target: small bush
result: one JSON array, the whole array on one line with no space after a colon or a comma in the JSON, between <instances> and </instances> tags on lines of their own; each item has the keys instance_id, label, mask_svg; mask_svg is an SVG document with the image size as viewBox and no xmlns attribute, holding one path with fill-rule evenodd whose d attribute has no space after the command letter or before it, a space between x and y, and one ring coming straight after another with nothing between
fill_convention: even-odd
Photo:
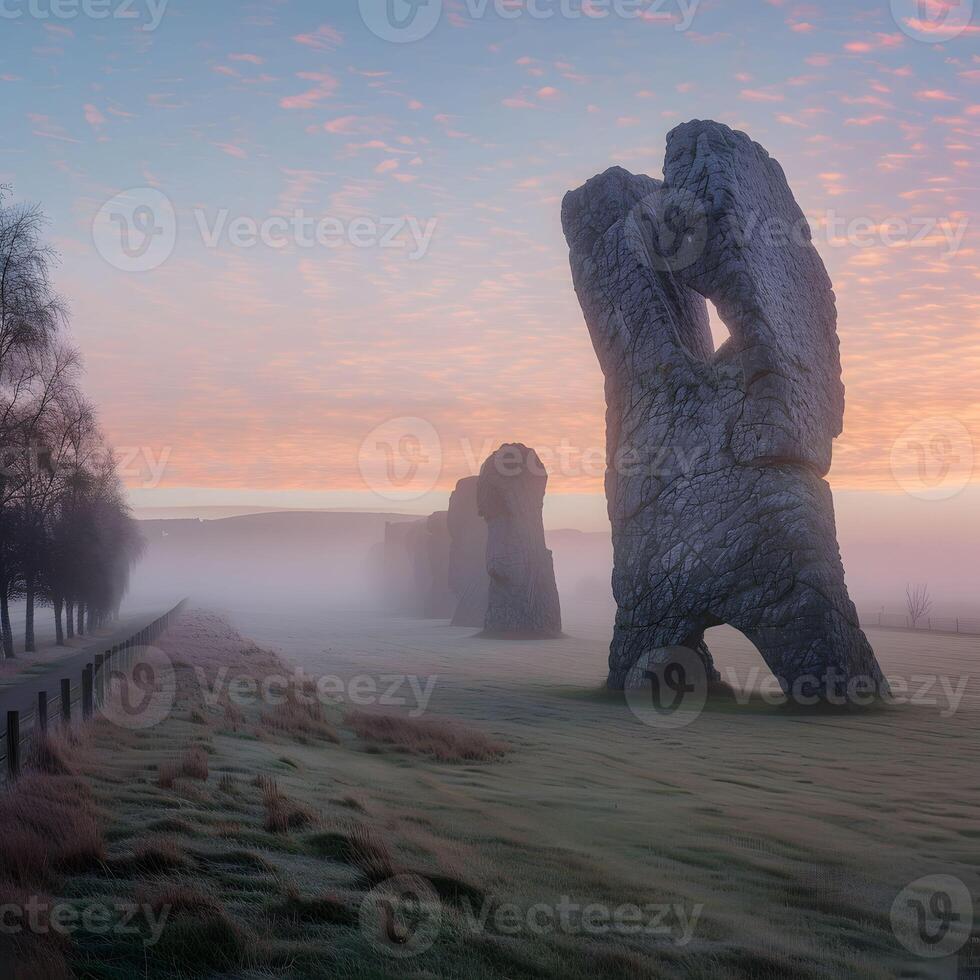
<instances>
[{"instance_id":1,"label":"small bush","mask_svg":"<svg viewBox=\"0 0 980 980\"><path fill-rule=\"evenodd\" d=\"M412 719L396 715L354 710L345 715L345 724L365 741L390 745L411 753L430 756L442 762L487 762L499 759L509 749L504 743L492 740L482 733L465 727L458 722L442 719Z\"/></svg>"}]
</instances>

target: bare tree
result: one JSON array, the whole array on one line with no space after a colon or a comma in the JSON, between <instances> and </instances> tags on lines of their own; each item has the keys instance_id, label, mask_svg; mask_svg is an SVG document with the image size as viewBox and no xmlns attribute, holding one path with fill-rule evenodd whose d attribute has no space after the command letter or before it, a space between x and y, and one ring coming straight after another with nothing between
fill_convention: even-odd
<instances>
[{"instance_id":1,"label":"bare tree","mask_svg":"<svg viewBox=\"0 0 980 980\"><path fill-rule=\"evenodd\" d=\"M932 607L932 600L928 593L928 585L918 585L914 586L908 585L906 592L906 602L909 621L912 628L916 628L919 622L927 616Z\"/></svg>"},{"instance_id":2,"label":"bare tree","mask_svg":"<svg viewBox=\"0 0 980 980\"><path fill-rule=\"evenodd\" d=\"M50 273L57 257L43 241L44 214L35 205L6 206L4 200L8 189L0 186L0 457L0 635L3 657L14 656L8 603L20 587L19 571L14 565L16 542L12 532L22 529L21 496L23 492L23 457L51 397L60 385L50 383L64 372L72 373L77 365L74 355L64 359L60 353L51 358L53 340L66 318L65 305L53 290Z\"/></svg>"}]
</instances>

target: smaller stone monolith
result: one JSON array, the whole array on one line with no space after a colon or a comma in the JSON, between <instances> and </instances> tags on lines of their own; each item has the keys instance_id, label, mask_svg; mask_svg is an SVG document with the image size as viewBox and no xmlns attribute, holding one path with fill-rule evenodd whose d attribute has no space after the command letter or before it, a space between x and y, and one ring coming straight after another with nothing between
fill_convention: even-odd
<instances>
[{"instance_id":1,"label":"smaller stone monolith","mask_svg":"<svg viewBox=\"0 0 980 980\"><path fill-rule=\"evenodd\" d=\"M487 570L487 523L480 515L477 505L477 489L479 478L474 476L459 480L449 502L448 528L451 539L449 562L449 585L456 598L456 606L452 621L454 627L484 627L488 607L490 582Z\"/></svg>"},{"instance_id":2,"label":"smaller stone monolith","mask_svg":"<svg viewBox=\"0 0 980 980\"><path fill-rule=\"evenodd\" d=\"M543 525L543 503L548 476L536 451L520 444L509 444L501 447L486 460L481 469L477 491L477 509L488 525L487 570L490 578L489 601L483 636L511 639L554 638L562 635L560 606L552 555L546 546Z\"/></svg>"},{"instance_id":3,"label":"smaller stone monolith","mask_svg":"<svg viewBox=\"0 0 980 980\"><path fill-rule=\"evenodd\" d=\"M431 619L447 620L453 617L456 606L456 598L450 588L449 579L449 569L451 541L448 524L448 512L440 511L432 514L427 520L427 542L429 565L429 589L425 607L425 617Z\"/></svg>"}]
</instances>

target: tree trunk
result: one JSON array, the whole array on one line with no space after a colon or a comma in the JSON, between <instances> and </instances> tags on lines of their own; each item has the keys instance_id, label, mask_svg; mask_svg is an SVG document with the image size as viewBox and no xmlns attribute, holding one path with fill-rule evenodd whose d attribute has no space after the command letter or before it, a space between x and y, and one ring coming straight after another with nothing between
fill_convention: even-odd
<instances>
[{"instance_id":1,"label":"tree trunk","mask_svg":"<svg viewBox=\"0 0 980 980\"><path fill-rule=\"evenodd\" d=\"M54 596L54 610L56 630L56 646L65 646L65 639L62 621L63 599L59 596Z\"/></svg>"},{"instance_id":2,"label":"tree trunk","mask_svg":"<svg viewBox=\"0 0 980 980\"><path fill-rule=\"evenodd\" d=\"M31 653L35 651L34 608L35 597L34 584L32 580L28 580L25 589L26 610L25 615L25 653Z\"/></svg>"},{"instance_id":3,"label":"tree trunk","mask_svg":"<svg viewBox=\"0 0 980 980\"><path fill-rule=\"evenodd\" d=\"M77 633L80 637L85 635L85 605L83 602L79 602L77 608Z\"/></svg>"},{"instance_id":4,"label":"tree trunk","mask_svg":"<svg viewBox=\"0 0 980 980\"><path fill-rule=\"evenodd\" d=\"M14 651L12 630L10 618L8 597L5 590L0 590L0 631L2 631L2 646L4 659L13 659L15 655Z\"/></svg>"},{"instance_id":5,"label":"tree trunk","mask_svg":"<svg viewBox=\"0 0 980 980\"><path fill-rule=\"evenodd\" d=\"M97 614L90 605L87 610L87 624L86 628L88 633L91 634L98 629L98 618Z\"/></svg>"},{"instance_id":6,"label":"tree trunk","mask_svg":"<svg viewBox=\"0 0 980 980\"><path fill-rule=\"evenodd\" d=\"M68 639L74 638L75 633L74 626L74 603L72 599L67 599L65 604L66 622L66 629Z\"/></svg>"}]
</instances>

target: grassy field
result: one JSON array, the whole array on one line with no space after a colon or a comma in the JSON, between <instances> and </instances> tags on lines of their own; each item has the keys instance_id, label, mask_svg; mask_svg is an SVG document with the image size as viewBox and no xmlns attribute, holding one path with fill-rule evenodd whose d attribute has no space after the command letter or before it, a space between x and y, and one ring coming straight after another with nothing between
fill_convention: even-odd
<instances>
[{"instance_id":1,"label":"grassy field","mask_svg":"<svg viewBox=\"0 0 980 980\"><path fill-rule=\"evenodd\" d=\"M937 683L930 692L940 702L838 714L794 712L753 700L714 699L686 728L666 731L644 725L620 699L601 691L608 624L589 608L568 611L567 639L534 643L488 642L442 624L296 609L291 614L251 608L189 615L160 645L177 665L177 705L166 722L145 731L100 722L67 763L81 775L45 775L78 795L73 806L91 809L102 835L15 885L84 907L136 902L143 927L139 936L77 932L53 950L81 976L626 977L844 978L957 977L956 958L925 960L908 953L893 934L889 913L900 891L924 875L953 875L980 896L978 683L955 687L977 665L977 639L873 630L869 636L892 677L942 674L963 696L954 712ZM321 711L290 702L277 708L229 694L234 677L284 674L296 664L341 700ZM708 637L721 667L758 686L758 654L735 632L719 629ZM414 932L381 929L388 879L421 893ZM153 946L154 914L169 910Z\"/></svg>"}]
</instances>

